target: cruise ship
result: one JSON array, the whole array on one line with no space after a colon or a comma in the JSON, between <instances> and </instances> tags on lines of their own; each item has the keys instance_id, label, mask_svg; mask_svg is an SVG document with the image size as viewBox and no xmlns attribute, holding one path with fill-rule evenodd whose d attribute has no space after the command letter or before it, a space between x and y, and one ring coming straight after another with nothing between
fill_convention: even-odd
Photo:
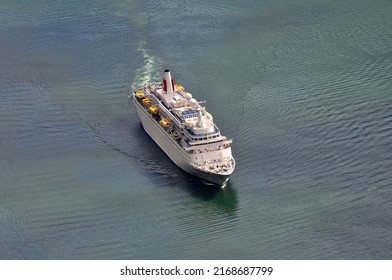
<instances>
[{"instance_id":1,"label":"cruise ship","mask_svg":"<svg viewBox=\"0 0 392 280\"><path fill-rule=\"evenodd\" d=\"M235 161L232 155L231 146L232 140L221 134L219 129L213 121L213 116L204 108L204 102L199 102L181 85L174 83L169 70L165 70L164 73L163 83L148 85L144 85L144 88L136 91L130 96L136 107L138 116L145 131L178 167L191 174L198 177L204 182L213 184L223 188L226 184L235 168Z\"/></svg>"}]
</instances>

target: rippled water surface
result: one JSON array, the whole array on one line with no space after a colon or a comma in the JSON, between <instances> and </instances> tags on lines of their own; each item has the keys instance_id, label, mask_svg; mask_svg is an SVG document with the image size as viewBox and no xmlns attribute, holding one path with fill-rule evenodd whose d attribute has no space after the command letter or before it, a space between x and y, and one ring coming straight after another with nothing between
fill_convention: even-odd
<instances>
[{"instance_id":1,"label":"rippled water surface","mask_svg":"<svg viewBox=\"0 0 392 280\"><path fill-rule=\"evenodd\" d=\"M251 1L108 1L36 1L21 0L1 2L0 50L0 259L392 259L392 2L384 0L368 1L275 0ZM148 82L159 81L165 68L170 68L175 81L183 84L198 100L207 100L207 107L224 134L234 139L233 150L237 167L227 187L221 190L206 186L177 168L143 131L128 97L129 91Z\"/></svg>"}]
</instances>

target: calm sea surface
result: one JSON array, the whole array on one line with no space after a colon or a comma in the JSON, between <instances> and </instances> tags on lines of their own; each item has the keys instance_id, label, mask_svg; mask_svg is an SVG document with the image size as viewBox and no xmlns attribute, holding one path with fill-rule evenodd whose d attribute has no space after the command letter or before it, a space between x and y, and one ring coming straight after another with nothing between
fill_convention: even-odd
<instances>
[{"instance_id":1,"label":"calm sea surface","mask_svg":"<svg viewBox=\"0 0 392 280\"><path fill-rule=\"evenodd\" d=\"M392 259L392 1L338 0L188 1L134 1L130 0L42 1L1 1L0 12L0 259ZM171 69L175 81L183 85L199 100L207 100L207 106L224 135L234 138L233 151L238 166L227 187L221 190L204 185L175 166L145 133L128 98L129 92L147 82L160 81L165 68Z\"/></svg>"}]
</instances>

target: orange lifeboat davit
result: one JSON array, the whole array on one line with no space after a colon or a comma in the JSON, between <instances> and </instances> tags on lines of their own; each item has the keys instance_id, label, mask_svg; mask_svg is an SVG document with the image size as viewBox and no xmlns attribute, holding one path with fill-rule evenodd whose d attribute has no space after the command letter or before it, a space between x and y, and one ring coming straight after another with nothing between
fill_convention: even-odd
<instances>
[{"instance_id":1,"label":"orange lifeboat davit","mask_svg":"<svg viewBox=\"0 0 392 280\"><path fill-rule=\"evenodd\" d=\"M150 106L148 110L149 112L150 113L156 115L154 114L158 114L158 110L159 111L157 107L153 105L151 106Z\"/></svg>"},{"instance_id":2,"label":"orange lifeboat davit","mask_svg":"<svg viewBox=\"0 0 392 280\"><path fill-rule=\"evenodd\" d=\"M150 106L151 104L151 100L148 98L144 98L143 97L142 102L145 106Z\"/></svg>"},{"instance_id":3,"label":"orange lifeboat davit","mask_svg":"<svg viewBox=\"0 0 392 280\"><path fill-rule=\"evenodd\" d=\"M182 85L178 84L176 84L175 87L177 90L184 90L184 87Z\"/></svg>"},{"instance_id":4,"label":"orange lifeboat davit","mask_svg":"<svg viewBox=\"0 0 392 280\"><path fill-rule=\"evenodd\" d=\"M135 93L136 97L140 99L145 97L144 92L142 91L136 91Z\"/></svg>"},{"instance_id":5,"label":"orange lifeboat davit","mask_svg":"<svg viewBox=\"0 0 392 280\"><path fill-rule=\"evenodd\" d=\"M165 118L164 118L160 120L160 124L164 127L166 128L170 126L171 123L169 122L171 121Z\"/></svg>"}]
</instances>

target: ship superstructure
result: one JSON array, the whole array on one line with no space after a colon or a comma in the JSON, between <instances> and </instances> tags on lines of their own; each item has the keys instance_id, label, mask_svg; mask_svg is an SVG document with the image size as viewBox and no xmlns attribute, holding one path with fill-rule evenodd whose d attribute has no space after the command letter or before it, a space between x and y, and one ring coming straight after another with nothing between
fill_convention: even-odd
<instances>
[{"instance_id":1,"label":"ship superstructure","mask_svg":"<svg viewBox=\"0 0 392 280\"><path fill-rule=\"evenodd\" d=\"M165 70L163 84L145 85L143 89L133 93L131 97L136 107L139 118L145 130L151 137L171 159L174 163L185 171L198 177L205 181L224 187L226 184L235 167L235 161L232 155L231 148L232 140L222 135L218 127L214 124L212 115L208 113L203 105L204 102L199 102L181 85L174 83L169 70Z\"/></svg>"}]
</instances>

